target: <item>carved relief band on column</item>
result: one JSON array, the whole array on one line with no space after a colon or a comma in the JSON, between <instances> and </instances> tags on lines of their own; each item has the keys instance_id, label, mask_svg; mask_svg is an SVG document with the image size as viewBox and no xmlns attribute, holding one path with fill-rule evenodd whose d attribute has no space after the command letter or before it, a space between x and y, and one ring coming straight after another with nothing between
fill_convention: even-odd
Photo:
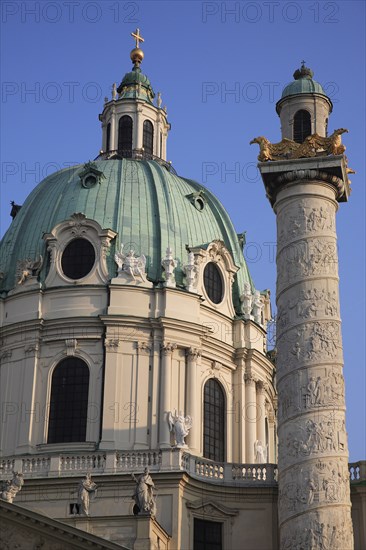
<instances>
[{"instance_id":1,"label":"carved relief band on column","mask_svg":"<svg viewBox=\"0 0 366 550\"><path fill-rule=\"evenodd\" d=\"M278 381L277 385L278 389L284 397L279 402L278 417L280 421L295 417L305 411L338 408L344 410L344 379L341 366L330 365L322 367L313 367L310 369L302 369L290 373Z\"/></svg>"},{"instance_id":2,"label":"carved relief band on column","mask_svg":"<svg viewBox=\"0 0 366 550\"><path fill-rule=\"evenodd\" d=\"M327 237L318 237L320 238L304 239L290 244L277 253L277 293L278 295L289 285L295 282L304 280L309 277L330 276L334 278L338 278L338 262L336 244L336 239Z\"/></svg>"},{"instance_id":3,"label":"carved relief band on column","mask_svg":"<svg viewBox=\"0 0 366 550\"><path fill-rule=\"evenodd\" d=\"M286 373L294 368L298 368L305 364L311 363L315 361L317 364L336 361L342 364L342 352L340 330L340 321L334 321L324 322L315 321L303 324L280 335L277 340L278 350L277 360L278 364L278 380Z\"/></svg>"}]
</instances>

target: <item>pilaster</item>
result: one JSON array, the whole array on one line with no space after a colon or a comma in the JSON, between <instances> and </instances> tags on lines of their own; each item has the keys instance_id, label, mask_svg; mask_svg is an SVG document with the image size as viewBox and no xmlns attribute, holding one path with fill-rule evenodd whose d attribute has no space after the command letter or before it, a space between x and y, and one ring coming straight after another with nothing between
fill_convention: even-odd
<instances>
[{"instance_id":1,"label":"pilaster","mask_svg":"<svg viewBox=\"0 0 366 550\"><path fill-rule=\"evenodd\" d=\"M246 453L246 462L252 464L254 463L254 446L256 439L256 425L257 415L256 392L256 380L250 375L245 374L245 400L246 404L245 409L245 431Z\"/></svg>"}]
</instances>

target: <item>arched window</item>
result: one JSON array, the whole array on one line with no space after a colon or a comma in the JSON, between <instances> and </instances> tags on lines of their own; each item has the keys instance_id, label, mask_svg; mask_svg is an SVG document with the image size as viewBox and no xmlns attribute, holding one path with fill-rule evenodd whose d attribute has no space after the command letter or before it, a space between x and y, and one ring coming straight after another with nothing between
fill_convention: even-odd
<instances>
[{"instance_id":1,"label":"arched window","mask_svg":"<svg viewBox=\"0 0 366 550\"><path fill-rule=\"evenodd\" d=\"M108 123L107 127L106 138L106 151L107 153L110 149L110 141L111 127L111 123Z\"/></svg>"},{"instance_id":2,"label":"arched window","mask_svg":"<svg viewBox=\"0 0 366 550\"><path fill-rule=\"evenodd\" d=\"M153 136L154 132L152 123L148 120L145 120L143 126L143 144L144 152L149 155L153 155Z\"/></svg>"},{"instance_id":3,"label":"arched window","mask_svg":"<svg viewBox=\"0 0 366 550\"><path fill-rule=\"evenodd\" d=\"M132 118L126 115L119 118L118 141L118 151L123 151L123 157L128 157L128 158L132 156L132 145L133 123Z\"/></svg>"},{"instance_id":4,"label":"arched window","mask_svg":"<svg viewBox=\"0 0 366 550\"><path fill-rule=\"evenodd\" d=\"M219 382L212 378L206 382L204 389L204 422L203 445L203 454L205 458L221 462L225 461L225 400L224 393Z\"/></svg>"},{"instance_id":5,"label":"arched window","mask_svg":"<svg viewBox=\"0 0 366 550\"><path fill-rule=\"evenodd\" d=\"M78 442L85 441L86 437L89 379L89 369L85 362L78 358L72 357L63 360L57 365L53 373L52 379L47 443Z\"/></svg>"},{"instance_id":6,"label":"arched window","mask_svg":"<svg viewBox=\"0 0 366 550\"><path fill-rule=\"evenodd\" d=\"M303 143L303 142L307 136L311 135L311 120L310 113L305 110L300 110L295 113L294 120L293 140L298 143Z\"/></svg>"}]
</instances>

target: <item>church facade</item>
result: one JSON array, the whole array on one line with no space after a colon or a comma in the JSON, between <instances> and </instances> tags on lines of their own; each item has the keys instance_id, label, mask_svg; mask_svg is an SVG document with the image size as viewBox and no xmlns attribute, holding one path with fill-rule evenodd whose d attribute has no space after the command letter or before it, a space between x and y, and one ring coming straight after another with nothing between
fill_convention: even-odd
<instances>
[{"instance_id":1,"label":"church facade","mask_svg":"<svg viewBox=\"0 0 366 550\"><path fill-rule=\"evenodd\" d=\"M296 72L277 105L282 127L282 143L275 146L262 137L252 140L260 145L260 167L267 194L278 217L278 241L283 248L307 241L288 269L288 254L278 261L277 306L278 353L267 348L267 329L272 317L270 291L256 288L243 257L244 236L237 234L225 209L206 187L176 174L166 155L169 124L166 109L141 70L143 40L138 30L133 35L137 45L131 52L132 69L106 100L101 114L102 148L95 161L65 169L47 177L34 189L21 208L13 208L13 220L0 247L1 397L2 424L1 441L1 548L105 548L206 550L319 548L346 550L366 546L365 461L348 466L347 439L344 426L344 383L335 330L340 339L339 301L335 262L318 262L325 246L315 255L306 238L335 239L335 204L348 199L348 170L339 132L327 138L327 123L333 104L305 66ZM320 271L311 274L323 284L320 290L309 282L309 263ZM352 501L353 536L350 515L350 497Z\"/></svg>"}]
</instances>

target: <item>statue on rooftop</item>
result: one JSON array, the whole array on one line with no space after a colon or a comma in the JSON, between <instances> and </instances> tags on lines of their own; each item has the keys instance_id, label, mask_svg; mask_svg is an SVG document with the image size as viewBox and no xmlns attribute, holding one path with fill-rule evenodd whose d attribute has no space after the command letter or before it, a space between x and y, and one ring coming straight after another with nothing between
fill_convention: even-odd
<instances>
[{"instance_id":1,"label":"statue on rooftop","mask_svg":"<svg viewBox=\"0 0 366 550\"><path fill-rule=\"evenodd\" d=\"M7 480L2 482L2 486L0 494L0 498L6 502L13 503L13 501L18 492L21 490L24 484L23 474L18 472L13 471L13 477L11 480Z\"/></svg>"},{"instance_id":2,"label":"statue on rooftop","mask_svg":"<svg viewBox=\"0 0 366 550\"><path fill-rule=\"evenodd\" d=\"M137 479L133 473L132 477L136 484L135 491L133 497L135 501L136 505L138 509L138 514L150 515L155 518L156 512L156 502L153 490L155 487L154 483L150 475L149 469L150 468L146 467L143 473Z\"/></svg>"},{"instance_id":3,"label":"statue on rooftop","mask_svg":"<svg viewBox=\"0 0 366 550\"><path fill-rule=\"evenodd\" d=\"M90 473L87 473L84 479L79 482L78 493L78 499L81 509L82 513L87 516L89 516L89 509L90 497L95 498L97 491L97 484L92 481Z\"/></svg>"}]
</instances>

